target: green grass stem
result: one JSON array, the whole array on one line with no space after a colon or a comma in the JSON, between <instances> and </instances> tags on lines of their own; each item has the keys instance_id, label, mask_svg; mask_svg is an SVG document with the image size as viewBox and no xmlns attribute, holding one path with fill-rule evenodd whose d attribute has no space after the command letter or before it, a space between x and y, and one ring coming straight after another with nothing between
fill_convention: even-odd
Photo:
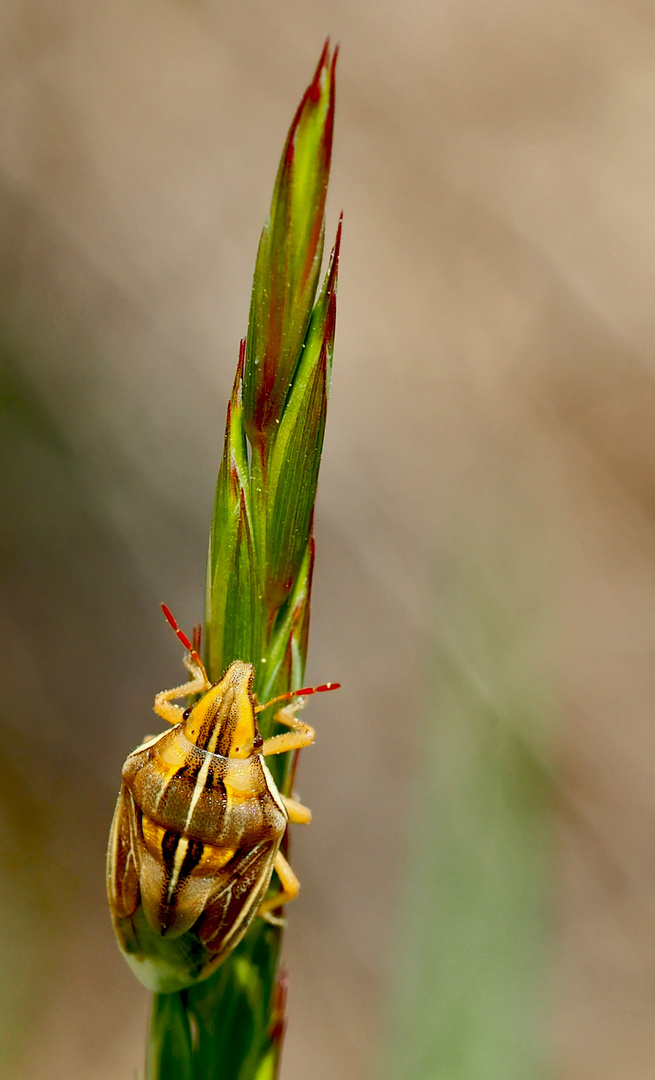
<instances>
[{"instance_id":1,"label":"green grass stem","mask_svg":"<svg viewBox=\"0 0 655 1080\"><path fill-rule=\"evenodd\" d=\"M314 548L312 525L331 374L335 326L340 226L323 285L319 289L325 227L324 212L332 148L336 51L332 56L327 42L312 80L299 105L282 154L269 215L262 232L255 269L247 337L242 346L226 422L223 454L217 483L207 565L204 658L210 678L216 682L235 658L253 663L256 673L254 690L260 701L302 686L307 649ZM277 1075L284 1022L285 975L278 970L281 929L257 919L242 941L210 978L177 993L154 996L147 1062L147 1080L270 1080ZM282 792L290 792L294 765L293 754L270 758L270 767ZM267 738L275 727L273 708L260 715L261 733Z\"/></svg>"}]
</instances>

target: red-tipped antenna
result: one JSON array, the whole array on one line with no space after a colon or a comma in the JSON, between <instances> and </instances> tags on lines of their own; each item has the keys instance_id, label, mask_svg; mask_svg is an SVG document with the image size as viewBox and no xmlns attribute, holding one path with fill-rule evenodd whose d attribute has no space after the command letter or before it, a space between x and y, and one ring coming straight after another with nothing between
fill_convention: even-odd
<instances>
[{"instance_id":1,"label":"red-tipped antenna","mask_svg":"<svg viewBox=\"0 0 655 1080\"><path fill-rule=\"evenodd\" d=\"M315 687L308 687L289 692L281 695L270 700L264 704L258 705L254 711L258 713L264 710L273 704L298 696L308 696L315 693L324 692L339 689L342 684L335 682L331 682Z\"/></svg>"},{"instance_id":2,"label":"red-tipped antenna","mask_svg":"<svg viewBox=\"0 0 655 1080\"><path fill-rule=\"evenodd\" d=\"M161 609L166 619L175 632L177 637L187 650L193 659L200 668L207 678L204 666L200 656L197 650L189 640L185 633L181 630L167 605L161 602ZM196 633L194 629L194 637Z\"/></svg>"}]
</instances>

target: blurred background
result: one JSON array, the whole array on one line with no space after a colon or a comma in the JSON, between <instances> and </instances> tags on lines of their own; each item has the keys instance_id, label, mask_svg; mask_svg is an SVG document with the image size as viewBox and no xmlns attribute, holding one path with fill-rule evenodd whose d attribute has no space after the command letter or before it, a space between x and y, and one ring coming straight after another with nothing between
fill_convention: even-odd
<instances>
[{"instance_id":1,"label":"blurred background","mask_svg":"<svg viewBox=\"0 0 655 1080\"><path fill-rule=\"evenodd\" d=\"M187 629L201 618L207 537L228 393L247 316L254 257L286 131L328 31L341 45L328 237L345 212L333 389L316 519L317 560L308 682L340 679L341 694L310 703L318 744L302 758L298 788L316 816L310 830L294 832L294 861L304 887L287 929L291 1016L283 1065L283 1080L363 1080L378 1073L389 1027L407 1039L405 984L417 987L411 927L440 920L421 870L444 886L489 811L467 768L467 747L502 773L501 739L474 733L483 713L522 746L514 837L495 898L525 888L526 938L500 940L476 1015L485 1017L505 962L533 941L534 1012L516 1030L538 1018L544 1060L557 1080L645 1080L655 1074L655 545L655 14L642 0L426 0L235 2L200 0L5 0L0 10L0 657L3 684L0 753L0 1068L16 1080L123 1080L141 1064L148 1000L115 948L104 893L104 851L123 758L152 726L151 698L181 676L180 649L158 611L164 599ZM432 758L468 776L450 791L433 787ZM435 790L456 824L455 840L427 807ZM394 1077L439 1076L428 1055L419 1069L393 1065ZM444 927L478 894L474 885L444 914ZM497 1076L484 1066L447 1074L472 1080ZM416 891L428 900L415 924ZM445 942L435 952L437 984Z\"/></svg>"}]
</instances>

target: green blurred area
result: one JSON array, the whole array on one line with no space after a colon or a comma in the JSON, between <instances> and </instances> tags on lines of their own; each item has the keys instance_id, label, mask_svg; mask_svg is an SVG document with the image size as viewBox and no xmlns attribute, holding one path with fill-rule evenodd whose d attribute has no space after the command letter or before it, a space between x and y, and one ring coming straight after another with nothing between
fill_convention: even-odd
<instances>
[{"instance_id":1,"label":"green blurred area","mask_svg":"<svg viewBox=\"0 0 655 1080\"><path fill-rule=\"evenodd\" d=\"M506 508L518 531L502 550L495 520L479 522L479 507L471 515L470 532L461 536L458 551L443 558L437 577L438 604L430 698L418 727L417 770L412 786L402 906L390 978L393 1034L382 1076L407 1080L522 1080L553 1075L551 1046L554 888L554 744L557 710L552 668L545 645L553 614L543 571L553 558L527 529L529 517L521 518L518 502ZM486 540L484 560L474 540L476 517Z\"/></svg>"}]
</instances>

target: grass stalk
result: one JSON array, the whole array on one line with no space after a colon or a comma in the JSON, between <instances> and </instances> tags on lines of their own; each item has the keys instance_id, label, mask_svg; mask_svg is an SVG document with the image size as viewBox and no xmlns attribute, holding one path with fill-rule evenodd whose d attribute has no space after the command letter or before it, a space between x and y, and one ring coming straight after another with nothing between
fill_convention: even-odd
<instances>
[{"instance_id":1,"label":"grass stalk","mask_svg":"<svg viewBox=\"0 0 655 1080\"><path fill-rule=\"evenodd\" d=\"M326 42L313 78L298 107L283 150L269 214L262 233L256 261L247 335L242 345L227 417L210 537L206 584L204 659L211 681L218 681L229 663L237 658L254 664L256 673L254 690L260 702L302 686L306 660L314 551L312 523L330 383L335 326L337 274L341 224L322 285L320 281L325 226L324 215L331 156L334 115L336 55ZM285 976L278 968L282 929L256 918L247 935L210 978L175 993L155 995L147 1050L147 1080L271 1080L277 1075L284 1024ZM271 757L269 766L282 793L291 793L296 754ZM265 739L275 728L274 709L260 714L260 729Z\"/></svg>"}]
</instances>

